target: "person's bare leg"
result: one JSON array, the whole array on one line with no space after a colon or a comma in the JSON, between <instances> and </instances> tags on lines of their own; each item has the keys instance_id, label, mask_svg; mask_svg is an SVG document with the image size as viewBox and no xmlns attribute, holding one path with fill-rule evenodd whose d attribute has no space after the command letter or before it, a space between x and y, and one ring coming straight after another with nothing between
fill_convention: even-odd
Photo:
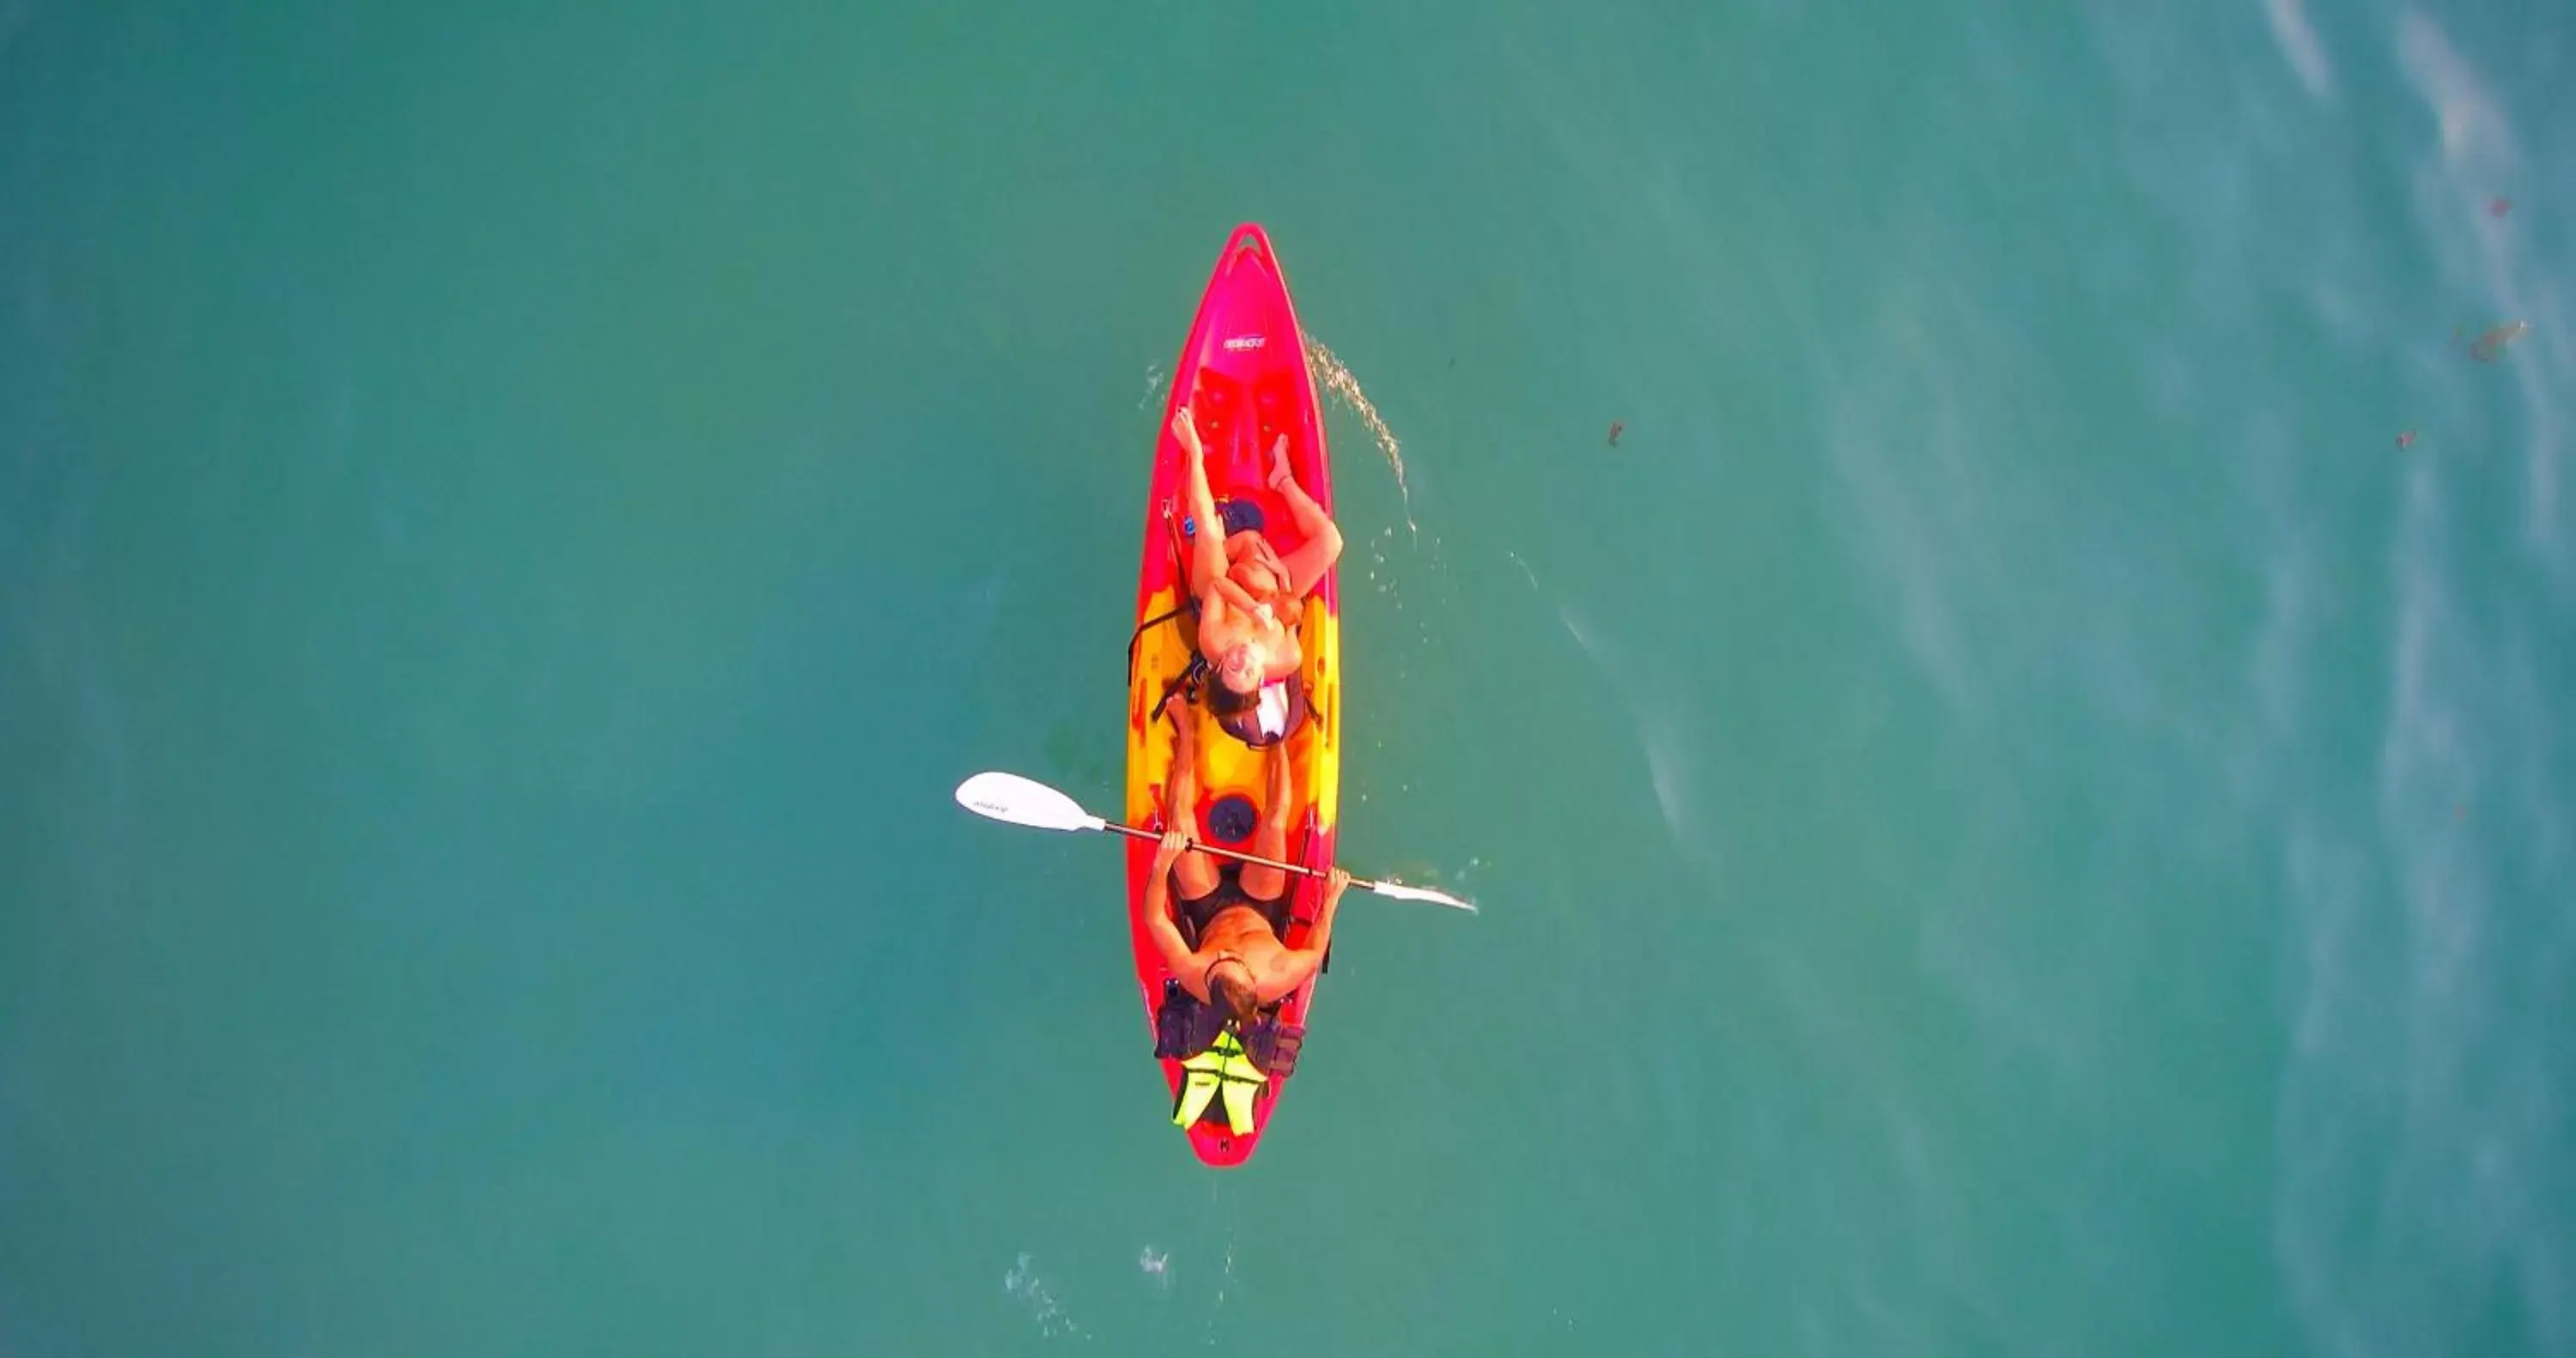
<instances>
[{"instance_id":1,"label":"person's bare leg","mask_svg":"<svg viewBox=\"0 0 2576 1358\"><path fill-rule=\"evenodd\" d=\"M1177 691L1165 700L1161 714L1173 725L1175 753L1166 786L1165 827L1186 830L1195 846L1208 838L1197 817L1198 786L1196 738L1192 726L1194 715L1189 704ZM1206 896L1220 881L1218 865L1212 857L1194 847L1183 852L1173 868L1177 896L1195 899Z\"/></svg>"},{"instance_id":2,"label":"person's bare leg","mask_svg":"<svg viewBox=\"0 0 2576 1358\"><path fill-rule=\"evenodd\" d=\"M1286 862L1288 824L1292 810L1293 778L1287 755L1287 740L1280 740L1267 747L1265 754L1266 789L1262 817L1256 829L1251 852L1265 858ZM1288 875L1281 869L1253 864L1245 864L1240 883L1245 894L1260 899L1277 899L1284 894Z\"/></svg>"},{"instance_id":3,"label":"person's bare leg","mask_svg":"<svg viewBox=\"0 0 2576 1358\"><path fill-rule=\"evenodd\" d=\"M1205 453L1188 407L1184 405L1174 418L1172 429L1185 450L1185 507L1195 527L1188 541L1187 588L1193 599L1202 598L1212 581L1225 573L1226 565L1224 542L1226 536L1214 502L1204 466Z\"/></svg>"},{"instance_id":4,"label":"person's bare leg","mask_svg":"<svg viewBox=\"0 0 2576 1358\"><path fill-rule=\"evenodd\" d=\"M1275 443L1269 485L1285 499L1303 541L1297 549L1281 558L1291 599L1302 599L1337 560L1344 546L1337 526L1296 481L1287 458L1288 438L1283 433Z\"/></svg>"}]
</instances>

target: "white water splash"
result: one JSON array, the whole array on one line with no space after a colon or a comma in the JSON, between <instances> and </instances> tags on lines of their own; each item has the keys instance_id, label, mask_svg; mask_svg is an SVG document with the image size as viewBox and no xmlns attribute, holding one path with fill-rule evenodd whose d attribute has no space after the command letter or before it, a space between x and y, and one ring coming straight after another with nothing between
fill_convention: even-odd
<instances>
[{"instance_id":1,"label":"white water splash","mask_svg":"<svg viewBox=\"0 0 2576 1358\"><path fill-rule=\"evenodd\" d=\"M1355 376L1322 341L1309 334L1304 336L1309 370L1317 384L1339 400L1359 418L1388 461L1395 478L1408 529L1418 537L1419 529L1411 513L1407 480L1398 441L1365 394Z\"/></svg>"},{"instance_id":2,"label":"white water splash","mask_svg":"<svg viewBox=\"0 0 2576 1358\"><path fill-rule=\"evenodd\" d=\"M1218 1336L1222 1314L1235 1273L1236 1247L1231 1228L1229 1228L1218 1279L1203 1331L1205 1346L1213 1348L1219 1345Z\"/></svg>"},{"instance_id":3,"label":"white water splash","mask_svg":"<svg viewBox=\"0 0 2576 1358\"><path fill-rule=\"evenodd\" d=\"M1029 1307L1043 1335L1047 1337L1072 1336L1089 1340L1091 1336L1068 1315L1046 1281L1034 1271L1032 1254L1024 1252L1018 1255L1014 1265L1003 1281L1006 1293Z\"/></svg>"}]
</instances>

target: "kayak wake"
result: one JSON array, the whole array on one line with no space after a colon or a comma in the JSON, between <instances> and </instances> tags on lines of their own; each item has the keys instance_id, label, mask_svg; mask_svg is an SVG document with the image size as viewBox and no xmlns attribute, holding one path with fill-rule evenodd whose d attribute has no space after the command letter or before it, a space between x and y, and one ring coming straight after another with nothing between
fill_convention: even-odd
<instances>
[{"instance_id":1,"label":"kayak wake","mask_svg":"<svg viewBox=\"0 0 2576 1358\"><path fill-rule=\"evenodd\" d=\"M1387 459L1395 477L1408 529L1418 538L1419 529L1410 512L1409 493L1399 443L1364 392L1354 375L1322 341L1309 333L1304 336L1306 356L1315 383L1333 395L1360 420Z\"/></svg>"}]
</instances>

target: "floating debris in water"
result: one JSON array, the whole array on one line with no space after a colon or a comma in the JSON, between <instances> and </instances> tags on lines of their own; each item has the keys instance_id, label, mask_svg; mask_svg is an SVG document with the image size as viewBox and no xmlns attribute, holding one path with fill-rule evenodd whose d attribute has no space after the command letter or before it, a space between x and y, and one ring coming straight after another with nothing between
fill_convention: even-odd
<instances>
[{"instance_id":1,"label":"floating debris in water","mask_svg":"<svg viewBox=\"0 0 2576 1358\"><path fill-rule=\"evenodd\" d=\"M2528 333L2531 328L2527 321L2517 320L2493 326L2466 346L2466 353L2475 361L2490 363L2497 361L2505 348ZM2460 328L2455 327L2454 342L2458 342L2461 332Z\"/></svg>"},{"instance_id":2,"label":"floating debris in water","mask_svg":"<svg viewBox=\"0 0 2576 1358\"><path fill-rule=\"evenodd\" d=\"M2510 200L2500 197L2492 200L2489 206L2490 215L2501 219L2509 212L2512 206Z\"/></svg>"},{"instance_id":3,"label":"floating debris in water","mask_svg":"<svg viewBox=\"0 0 2576 1358\"><path fill-rule=\"evenodd\" d=\"M1138 1261L1140 1272L1153 1280L1160 1286L1169 1289L1169 1254L1155 1251L1149 1244L1142 1248Z\"/></svg>"},{"instance_id":4,"label":"floating debris in water","mask_svg":"<svg viewBox=\"0 0 2576 1358\"><path fill-rule=\"evenodd\" d=\"M2415 443L2417 435L2414 429L2403 430L2396 438L2396 447L2401 450L2409 449Z\"/></svg>"},{"instance_id":5,"label":"floating debris in water","mask_svg":"<svg viewBox=\"0 0 2576 1358\"><path fill-rule=\"evenodd\" d=\"M1624 429L1624 422L1615 419L1609 426L1607 441L1608 445L1615 448Z\"/></svg>"}]
</instances>

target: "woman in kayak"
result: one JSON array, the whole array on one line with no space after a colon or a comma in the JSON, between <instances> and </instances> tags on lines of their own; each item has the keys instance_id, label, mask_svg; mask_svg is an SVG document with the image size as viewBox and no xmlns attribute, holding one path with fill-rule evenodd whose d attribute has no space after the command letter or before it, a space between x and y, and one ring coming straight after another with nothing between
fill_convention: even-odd
<instances>
[{"instance_id":1,"label":"woman in kayak","mask_svg":"<svg viewBox=\"0 0 2576 1358\"><path fill-rule=\"evenodd\" d=\"M1296 631L1304 599L1335 563L1343 548L1341 533L1317 503L1297 484L1288 460L1288 438L1282 433L1274 447L1268 484L1287 504L1303 543L1281 557L1257 528L1235 532L1197 531L1191 536L1187 569L1189 588L1198 610L1197 648L1215 673L1219 692L1211 694L1211 704L1233 732L1259 745L1283 737L1290 725L1288 684L1304 662ZM1194 524L1212 528L1222 523L1207 480L1203 448L1187 404L1175 414L1172 428L1186 455L1188 509Z\"/></svg>"},{"instance_id":2,"label":"woman in kayak","mask_svg":"<svg viewBox=\"0 0 2576 1358\"><path fill-rule=\"evenodd\" d=\"M1164 834L1138 908L1166 966L1189 994L1226 1012L1240 1030L1253 1022L1261 1008L1295 991L1312 977L1328 950L1337 906L1350 880L1346 871L1334 869L1306 949L1284 947L1289 889L1286 872L1276 867L1221 861L1191 845L1207 838L1196 817L1197 787L1195 739L1188 710L1167 698L1161 711L1174 731L1174 758L1167 784ZM1285 862L1292 786L1284 745L1274 743L1266 752L1265 806L1249 852ZM1175 917L1189 921L1192 935L1185 937Z\"/></svg>"}]
</instances>

